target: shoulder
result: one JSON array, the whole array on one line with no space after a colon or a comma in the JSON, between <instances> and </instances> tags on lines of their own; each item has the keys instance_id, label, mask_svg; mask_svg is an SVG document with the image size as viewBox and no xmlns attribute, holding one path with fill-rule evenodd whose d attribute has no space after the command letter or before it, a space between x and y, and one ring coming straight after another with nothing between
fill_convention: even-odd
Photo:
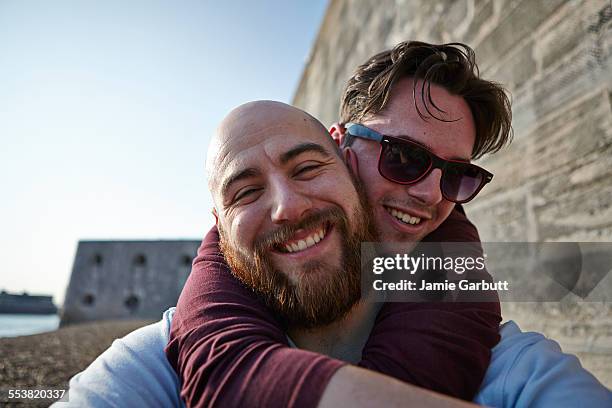
<instances>
[{"instance_id":1,"label":"shoulder","mask_svg":"<svg viewBox=\"0 0 612 408\"><path fill-rule=\"evenodd\" d=\"M117 340L86 369L72 378L69 385L70 404L74 406L92 406L96 407L119 406L181 406L178 378L165 357L164 348L168 340L169 329L174 308L165 312L161 321L138 329Z\"/></svg>"},{"instance_id":2,"label":"shoulder","mask_svg":"<svg viewBox=\"0 0 612 408\"><path fill-rule=\"evenodd\" d=\"M530 332L522 332L516 323L511 321L500 327L501 341L492 351L491 363L475 402L482 404L499 407L527 406L534 407L559 406L576 406L586 403L590 406L612 406L612 397L609 390L598 381L595 377L582 367L577 357L570 354L563 353L558 343L538 333Z\"/></svg>"}]
</instances>

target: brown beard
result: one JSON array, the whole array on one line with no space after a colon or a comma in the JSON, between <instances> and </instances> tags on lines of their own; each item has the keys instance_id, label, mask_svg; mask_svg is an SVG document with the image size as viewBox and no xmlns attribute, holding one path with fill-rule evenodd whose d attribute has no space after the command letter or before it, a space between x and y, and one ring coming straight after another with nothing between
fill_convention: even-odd
<instances>
[{"instance_id":1,"label":"brown beard","mask_svg":"<svg viewBox=\"0 0 612 408\"><path fill-rule=\"evenodd\" d=\"M338 206L313 212L295 224L285 225L255 238L253 255L249 256L234 248L220 227L221 248L234 275L244 283L256 291L273 311L285 327L311 328L324 326L344 317L361 297L360 256L361 242L374 241L376 235L372 220L371 212L360 184L356 185L361 201L356 214L352 214L352 229L347 216ZM333 266L324 261L314 260L306 263L293 282L289 279L288 274L275 268L271 262L270 251L277 245L288 240L299 229L309 229L323 225L331 225L339 231L342 244L339 267Z\"/></svg>"}]
</instances>

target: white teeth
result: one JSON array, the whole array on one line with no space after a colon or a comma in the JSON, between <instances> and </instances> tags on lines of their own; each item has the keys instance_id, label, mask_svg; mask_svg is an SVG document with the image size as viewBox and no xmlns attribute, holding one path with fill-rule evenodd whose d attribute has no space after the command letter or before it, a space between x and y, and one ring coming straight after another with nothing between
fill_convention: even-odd
<instances>
[{"instance_id":1,"label":"white teeth","mask_svg":"<svg viewBox=\"0 0 612 408\"><path fill-rule=\"evenodd\" d=\"M419 224L421 220L421 218L417 217L413 217L408 214L402 212L392 208L387 208L387 210L391 215L405 223L412 224L412 225Z\"/></svg>"},{"instance_id":2,"label":"white teeth","mask_svg":"<svg viewBox=\"0 0 612 408\"><path fill-rule=\"evenodd\" d=\"M311 234L311 235L306 238L290 244L282 244L285 250L290 253L298 251L301 251L314 245L321 241L325 235L325 229L321 229Z\"/></svg>"}]
</instances>

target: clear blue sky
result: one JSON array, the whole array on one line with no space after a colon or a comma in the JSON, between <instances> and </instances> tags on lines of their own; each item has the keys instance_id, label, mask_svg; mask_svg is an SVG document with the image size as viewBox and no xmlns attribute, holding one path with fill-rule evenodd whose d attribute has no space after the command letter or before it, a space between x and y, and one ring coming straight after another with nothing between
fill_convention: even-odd
<instances>
[{"instance_id":1,"label":"clear blue sky","mask_svg":"<svg viewBox=\"0 0 612 408\"><path fill-rule=\"evenodd\" d=\"M325 12L327 0L289 1L181 1L63 0L45 1L0 0L0 289L53 294L57 303L63 300L78 239L201 238L212 224L211 202L204 178L204 160L209 138L216 125L231 108L249 100L268 99L290 102Z\"/></svg>"}]
</instances>

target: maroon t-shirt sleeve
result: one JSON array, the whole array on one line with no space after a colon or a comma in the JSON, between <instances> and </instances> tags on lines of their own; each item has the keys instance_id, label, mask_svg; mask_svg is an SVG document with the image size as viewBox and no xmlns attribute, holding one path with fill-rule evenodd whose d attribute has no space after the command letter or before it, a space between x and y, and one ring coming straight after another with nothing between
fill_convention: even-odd
<instances>
[{"instance_id":1,"label":"maroon t-shirt sleeve","mask_svg":"<svg viewBox=\"0 0 612 408\"><path fill-rule=\"evenodd\" d=\"M467 400L472 400L479 388L490 362L491 350L499 341L499 325L501 318L499 300L495 292L486 302L453 302L385 303L381 309L362 355L362 366L419 386ZM423 240L431 242L473 242L468 246L463 246L464 251L469 250L472 257L482 256L482 248L477 230L464 214L459 205L441 226ZM490 280L490 275L485 271L477 277Z\"/></svg>"},{"instance_id":2,"label":"maroon t-shirt sleeve","mask_svg":"<svg viewBox=\"0 0 612 408\"><path fill-rule=\"evenodd\" d=\"M207 407L211 406L228 407L254 406L277 407L315 407L333 374L346 363L312 352L290 348L285 335L279 324L255 294L234 278L218 248L219 235L214 227L207 235L198 251L191 273L180 296L171 326L170 339L165 351L182 384L181 396L188 406Z\"/></svg>"},{"instance_id":3,"label":"maroon t-shirt sleeve","mask_svg":"<svg viewBox=\"0 0 612 408\"><path fill-rule=\"evenodd\" d=\"M167 356L183 383L181 394L188 404L216 404L234 406L248 400L273 406L316 406L329 380L342 363L316 354L287 348L286 336L266 306L248 289L232 276L218 248L218 233L214 228L207 236L199 250L192 272L181 295L173 320L170 341L166 350ZM360 365L417 385L469 400L477 391L490 359L490 349L498 342L499 302L485 303L387 303L382 307L364 351ZM433 241L478 241L477 231L461 211L456 210L428 240Z\"/></svg>"}]
</instances>

